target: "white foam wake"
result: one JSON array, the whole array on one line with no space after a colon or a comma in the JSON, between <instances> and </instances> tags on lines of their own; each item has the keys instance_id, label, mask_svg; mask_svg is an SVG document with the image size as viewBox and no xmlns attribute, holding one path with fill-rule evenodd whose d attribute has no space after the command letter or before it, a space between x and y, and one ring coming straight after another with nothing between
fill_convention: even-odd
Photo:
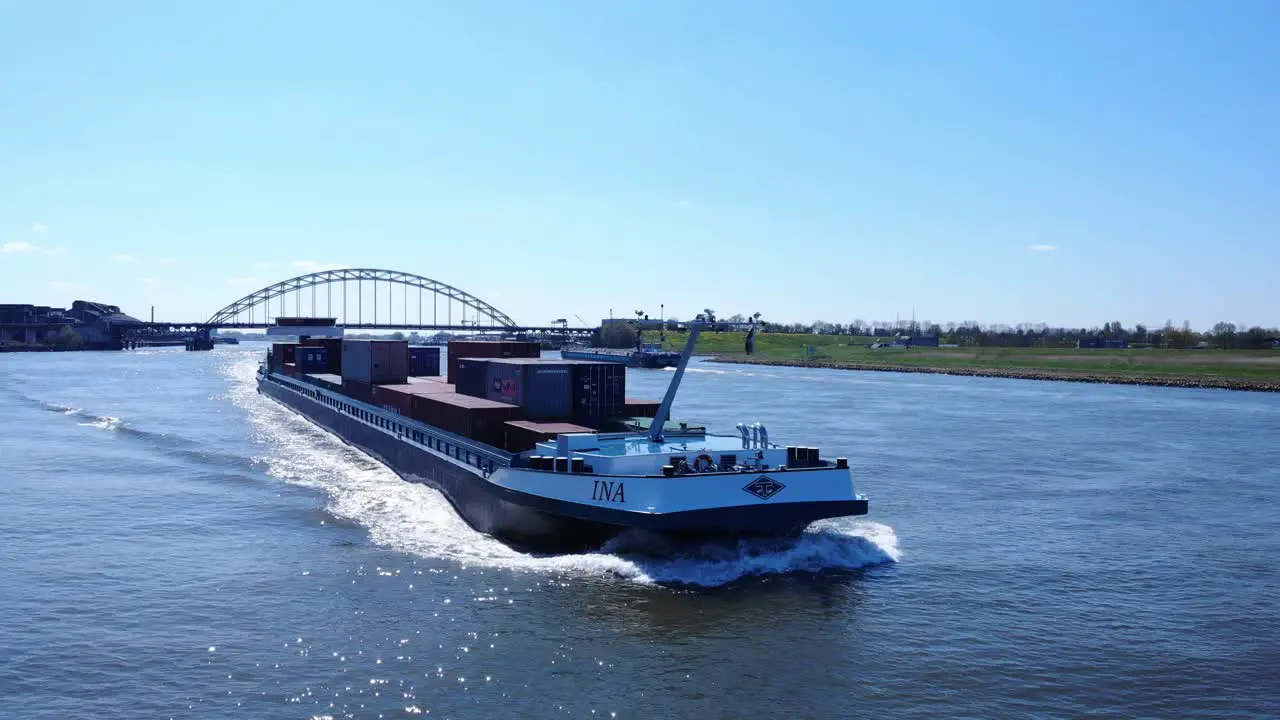
<instances>
[{"instance_id":1,"label":"white foam wake","mask_svg":"<svg viewBox=\"0 0 1280 720\"><path fill-rule=\"evenodd\" d=\"M229 397L247 413L264 448L261 459L272 474L286 482L321 489L331 498L327 510L366 527L375 543L421 556L446 559L467 566L497 567L520 571L620 578L640 583L674 583L707 586L723 585L747 576L840 569L850 570L898 560L900 553L893 529L880 523L847 519L818 522L798 538L783 540L743 540L739 542L674 545L636 533L622 535L597 552L554 556L526 555L470 528L436 489L403 481L389 469L278 404L257 394L253 382L255 360L246 359L228 367L233 386Z\"/></svg>"}]
</instances>

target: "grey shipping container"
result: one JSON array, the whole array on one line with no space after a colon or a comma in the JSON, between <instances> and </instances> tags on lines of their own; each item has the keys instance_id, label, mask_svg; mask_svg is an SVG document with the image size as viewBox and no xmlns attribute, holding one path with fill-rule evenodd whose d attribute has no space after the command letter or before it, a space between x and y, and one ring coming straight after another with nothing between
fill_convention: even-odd
<instances>
[{"instance_id":1,"label":"grey shipping container","mask_svg":"<svg viewBox=\"0 0 1280 720\"><path fill-rule=\"evenodd\" d=\"M488 386L487 367L490 359L480 358L459 358L453 364L455 371L452 380L456 387L456 392L463 395L482 398L487 398L488 394L487 390Z\"/></svg>"},{"instance_id":2,"label":"grey shipping container","mask_svg":"<svg viewBox=\"0 0 1280 720\"><path fill-rule=\"evenodd\" d=\"M570 366L573 377L573 407L572 416L576 422L584 424L596 424L608 418L630 414L623 411L627 400L625 394L626 368L623 364L604 362L577 362Z\"/></svg>"},{"instance_id":3,"label":"grey shipping container","mask_svg":"<svg viewBox=\"0 0 1280 720\"><path fill-rule=\"evenodd\" d=\"M488 383L488 399L521 406L529 419L562 419L571 416L573 392L570 364L526 359L495 359L488 361L487 375Z\"/></svg>"},{"instance_id":4,"label":"grey shipping container","mask_svg":"<svg viewBox=\"0 0 1280 720\"><path fill-rule=\"evenodd\" d=\"M438 376L440 372L440 348L432 346L408 346L409 357L408 361L409 365L408 372L409 376Z\"/></svg>"},{"instance_id":5,"label":"grey shipping container","mask_svg":"<svg viewBox=\"0 0 1280 720\"><path fill-rule=\"evenodd\" d=\"M342 347L342 373L344 378L371 384L404 384L408 376L408 341L382 340L344 340Z\"/></svg>"}]
</instances>

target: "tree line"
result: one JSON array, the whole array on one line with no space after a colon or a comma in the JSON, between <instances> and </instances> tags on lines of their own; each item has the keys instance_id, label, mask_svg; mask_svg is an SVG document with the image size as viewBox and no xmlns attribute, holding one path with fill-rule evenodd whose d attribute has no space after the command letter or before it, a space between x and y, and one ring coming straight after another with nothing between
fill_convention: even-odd
<instances>
[{"instance_id":1,"label":"tree line","mask_svg":"<svg viewBox=\"0 0 1280 720\"><path fill-rule=\"evenodd\" d=\"M1280 338L1280 328L1244 327L1228 322L1220 322L1203 332L1192 329L1188 321L1177 327L1171 321L1158 328L1151 328L1141 323L1128 327L1119 321L1104 323L1101 327L1081 328L1051 327L1045 324L1024 323L1013 326L972 322L938 324L930 322L867 322L855 320L849 323L835 323L819 321L810 324L761 322L761 331L769 333L839 335L867 337L938 337L940 343L967 346L1057 347L1074 347L1081 341L1111 340L1126 341L1131 347L1190 348L1209 346L1226 349L1259 349L1275 347Z\"/></svg>"}]
</instances>

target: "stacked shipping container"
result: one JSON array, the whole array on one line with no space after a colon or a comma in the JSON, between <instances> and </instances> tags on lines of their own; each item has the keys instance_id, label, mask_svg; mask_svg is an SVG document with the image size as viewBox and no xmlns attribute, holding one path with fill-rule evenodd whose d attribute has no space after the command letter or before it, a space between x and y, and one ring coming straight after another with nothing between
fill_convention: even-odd
<instances>
[{"instance_id":1,"label":"stacked shipping container","mask_svg":"<svg viewBox=\"0 0 1280 720\"><path fill-rule=\"evenodd\" d=\"M533 358L541 357L541 346L535 342L513 341L466 341L458 340L448 342L448 370L447 377L449 383L456 383L457 362L466 358L514 358L518 357Z\"/></svg>"},{"instance_id":2,"label":"stacked shipping container","mask_svg":"<svg viewBox=\"0 0 1280 720\"><path fill-rule=\"evenodd\" d=\"M306 374L305 379L311 383L330 390L341 391L343 386L341 377L337 375L324 373L314 373L310 374Z\"/></svg>"},{"instance_id":3,"label":"stacked shipping container","mask_svg":"<svg viewBox=\"0 0 1280 720\"><path fill-rule=\"evenodd\" d=\"M325 373L329 371L328 349L324 347L300 346L295 349L295 365L298 371L305 374L320 373Z\"/></svg>"},{"instance_id":4,"label":"stacked shipping container","mask_svg":"<svg viewBox=\"0 0 1280 720\"><path fill-rule=\"evenodd\" d=\"M448 379L449 383L455 384L458 393L475 397L487 397L488 391L488 382L487 371L489 359L463 358L455 362L451 359L450 364L453 369L452 376Z\"/></svg>"},{"instance_id":5,"label":"stacked shipping container","mask_svg":"<svg viewBox=\"0 0 1280 720\"><path fill-rule=\"evenodd\" d=\"M624 415L626 368L620 363L575 361L569 366L573 376L572 396L573 400L572 418L575 423L586 425L598 425L609 418Z\"/></svg>"},{"instance_id":6,"label":"stacked shipping container","mask_svg":"<svg viewBox=\"0 0 1280 720\"><path fill-rule=\"evenodd\" d=\"M504 422L523 419L523 411L520 407L456 393L439 393L437 394L413 395L410 399L410 417L450 432L495 446L502 446L504 439Z\"/></svg>"},{"instance_id":7,"label":"stacked shipping container","mask_svg":"<svg viewBox=\"0 0 1280 720\"><path fill-rule=\"evenodd\" d=\"M531 358L489 359L486 370L486 395L488 399L521 406L529 419L564 419L572 415L573 401L572 377L569 365L562 361L546 361Z\"/></svg>"},{"instance_id":8,"label":"stacked shipping container","mask_svg":"<svg viewBox=\"0 0 1280 720\"><path fill-rule=\"evenodd\" d=\"M619 415L630 417L655 417L660 405L660 401L642 400L630 398L626 398L623 410Z\"/></svg>"},{"instance_id":9,"label":"stacked shipping container","mask_svg":"<svg viewBox=\"0 0 1280 720\"><path fill-rule=\"evenodd\" d=\"M592 432L591 427L602 428L613 418L653 417L659 403L625 398L625 366L614 363L541 358L538 343L454 341L450 343L449 380L435 376L439 371L439 347L408 346L406 341L309 338L300 343L275 343L270 360L274 369L341 392L354 399L382 407L465 437L520 453L564 433ZM342 376L329 375L338 368Z\"/></svg>"},{"instance_id":10,"label":"stacked shipping container","mask_svg":"<svg viewBox=\"0 0 1280 720\"><path fill-rule=\"evenodd\" d=\"M558 434L583 433L590 433L594 431L589 428L564 422L549 422L521 421L517 420L504 423L505 435L505 449L510 452L522 452L533 449L538 442L553 441Z\"/></svg>"},{"instance_id":11,"label":"stacked shipping container","mask_svg":"<svg viewBox=\"0 0 1280 720\"><path fill-rule=\"evenodd\" d=\"M433 346L408 346L408 375L412 377L431 376L440 376L440 348Z\"/></svg>"},{"instance_id":12,"label":"stacked shipping container","mask_svg":"<svg viewBox=\"0 0 1280 720\"><path fill-rule=\"evenodd\" d=\"M274 343L272 347L272 368L282 370L285 364L291 364L295 362L295 353L299 343Z\"/></svg>"},{"instance_id":13,"label":"stacked shipping container","mask_svg":"<svg viewBox=\"0 0 1280 720\"><path fill-rule=\"evenodd\" d=\"M344 341L340 338L305 338L300 343L302 347L324 347L327 352L328 365L326 369L318 372L329 374L341 374L342 345Z\"/></svg>"},{"instance_id":14,"label":"stacked shipping container","mask_svg":"<svg viewBox=\"0 0 1280 720\"><path fill-rule=\"evenodd\" d=\"M416 395L445 394L454 393L454 386L439 383L419 383L415 384L391 385L382 385L374 386L372 390L372 400L373 404L390 409L406 416L412 416L411 398Z\"/></svg>"},{"instance_id":15,"label":"stacked shipping container","mask_svg":"<svg viewBox=\"0 0 1280 720\"><path fill-rule=\"evenodd\" d=\"M408 348L407 341L385 340L342 340L342 374L344 378L367 384L404 384L408 376Z\"/></svg>"}]
</instances>

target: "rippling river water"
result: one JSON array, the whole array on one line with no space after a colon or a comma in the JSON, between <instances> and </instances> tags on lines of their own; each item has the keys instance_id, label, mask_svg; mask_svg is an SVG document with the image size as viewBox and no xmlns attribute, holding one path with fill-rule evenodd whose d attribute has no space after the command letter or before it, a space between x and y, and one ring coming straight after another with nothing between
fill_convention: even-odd
<instances>
[{"instance_id":1,"label":"rippling river water","mask_svg":"<svg viewBox=\"0 0 1280 720\"><path fill-rule=\"evenodd\" d=\"M823 445L825 455L848 455L872 507L869 519L826 522L795 542L708 546L660 560L617 552L555 557L526 557L469 530L436 492L407 482L255 392L251 376L263 346L248 344L202 353L177 351L0 355L0 718L130 717L375 718L419 717L746 718L821 717L1277 717L1280 708L1280 395L933 376L697 364L686 378L675 414L729 432L738 420L762 420L776 442ZM670 373L632 370L629 395L659 397Z\"/></svg>"}]
</instances>

